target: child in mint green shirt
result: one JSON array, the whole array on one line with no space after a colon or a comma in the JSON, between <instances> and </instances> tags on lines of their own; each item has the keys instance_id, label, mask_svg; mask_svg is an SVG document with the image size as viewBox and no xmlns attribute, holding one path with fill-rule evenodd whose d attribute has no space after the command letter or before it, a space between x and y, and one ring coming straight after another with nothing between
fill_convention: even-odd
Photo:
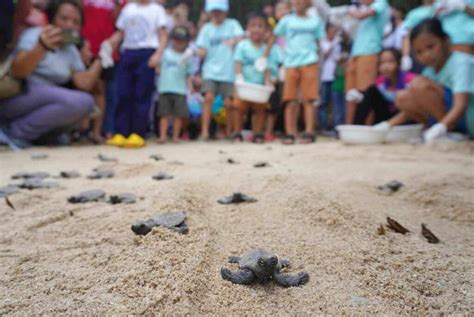
<instances>
[{"instance_id":1,"label":"child in mint green shirt","mask_svg":"<svg viewBox=\"0 0 474 317\"><path fill-rule=\"evenodd\" d=\"M207 1L205 9L210 15L211 21L204 25L198 35L196 42L198 49L198 55L203 59L202 74L203 82L201 90L205 98L203 109L201 127L201 139L205 140L209 138L209 129L211 117L211 107L216 96L220 95L224 98L224 102L227 114L226 119L227 123L226 128L229 135L232 131L232 119L235 114L232 106L233 88L233 84L235 77L233 54L234 47L243 36L244 32L238 21L234 19L227 18L227 14L229 6L227 1Z\"/></svg>"},{"instance_id":2,"label":"child in mint green shirt","mask_svg":"<svg viewBox=\"0 0 474 317\"><path fill-rule=\"evenodd\" d=\"M257 61L266 55L267 45L265 42L265 36L269 26L265 16L258 13L252 13L248 15L247 32L250 38L240 41L236 48L234 57L236 73L236 84L244 82L259 85L273 85L271 81L271 70L277 68L278 54L273 46L270 52L267 67L263 67L263 70L255 66ZM262 104L240 99L237 93L234 100L234 104L238 109L240 114L236 116L234 126L236 130L236 134L234 139L241 139L242 119L247 113L250 108L253 110L252 117L253 142L258 143L264 143L264 138L263 133L266 111L270 106L268 102Z\"/></svg>"},{"instance_id":3,"label":"child in mint green shirt","mask_svg":"<svg viewBox=\"0 0 474 317\"><path fill-rule=\"evenodd\" d=\"M307 10L311 5L311 0L294 0L294 5L295 13L286 16L280 20L274 30L274 35L285 39L284 65L286 69L285 80L283 91L283 101L286 105L284 114L287 119L285 121L285 136L283 140L283 144L293 144L297 133L297 107L299 106L298 99L300 96L300 91L303 98L305 130L302 141L304 143L311 143L315 141L314 103L319 100L319 58L317 41L321 40L324 37L325 31L324 25L320 19L316 17L311 17L306 14Z\"/></svg>"},{"instance_id":4,"label":"child in mint green shirt","mask_svg":"<svg viewBox=\"0 0 474 317\"><path fill-rule=\"evenodd\" d=\"M425 143L432 143L447 136L449 129L469 134L472 139L474 134L474 57L468 54L450 51L450 38L443 29L441 22L435 18L425 20L413 30L410 39L417 58L426 68L423 72L423 77L414 78L409 87L397 101L396 106L402 111L387 123L379 125L387 127L400 124L409 119L420 121L430 127L424 134Z\"/></svg>"},{"instance_id":5,"label":"child in mint green shirt","mask_svg":"<svg viewBox=\"0 0 474 317\"><path fill-rule=\"evenodd\" d=\"M389 20L390 12L390 8L387 0L360 0L361 4L368 6L368 9L363 11L351 10L349 14L360 21L352 46L351 56L346 73L346 124L352 124L356 110L357 104L361 97L363 92L374 83L377 76L378 55L382 49L384 32L384 28Z\"/></svg>"},{"instance_id":6,"label":"child in mint green shirt","mask_svg":"<svg viewBox=\"0 0 474 317\"><path fill-rule=\"evenodd\" d=\"M421 22L426 19L434 16L435 12L433 5L436 0L423 0L422 5L410 11L407 15L403 23L403 27L405 30L405 35L403 41L402 53L403 55L401 63L401 70L406 71L412 70L414 66L413 60L411 56L411 50L409 36L410 38L410 32ZM419 67L415 67L415 71L416 72L420 70L416 70Z\"/></svg>"},{"instance_id":7,"label":"child in mint green shirt","mask_svg":"<svg viewBox=\"0 0 474 317\"><path fill-rule=\"evenodd\" d=\"M474 54L474 17L467 13L468 7L472 11L474 11L474 0L437 0L434 5L436 12L436 14L440 20L445 31L449 36L454 50L465 52L469 54Z\"/></svg>"},{"instance_id":8,"label":"child in mint green shirt","mask_svg":"<svg viewBox=\"0 0 474 317\"><path fill-rule=\"evenodd\" d=\"M158 79L159 102L157 114L160 118L160 127L159 144L166 143L168 126L170 119L173 119L173 142L178 143L183 124L183 120L189 117L187 102L186 98L188 91L193 92L193 83L191 78L192 72L192 61L183 58L191 37L188 29L184 27L177 27L171 32L172 48L166 48L161 59L160 70L160 75Z\"/></svg>"}]
</instances>

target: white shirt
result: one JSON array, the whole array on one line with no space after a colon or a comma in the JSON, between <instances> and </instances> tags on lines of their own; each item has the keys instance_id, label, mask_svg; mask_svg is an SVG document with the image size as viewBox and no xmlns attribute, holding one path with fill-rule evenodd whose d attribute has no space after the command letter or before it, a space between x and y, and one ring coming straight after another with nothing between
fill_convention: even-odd
<instances>
[{"instance_id":1,"label":"white shirt","mask_svg":"<svg viewBox=\"0 0 474 317\"><path fill-rule=\"evenodd\" d=\"M406 36L407 32L405 28L404 29L403 24L400 24L392 33L392 27L393 26L389 25L385 27L385 32L383 33L387 34L391 32L389 35L384 38L383 45L384 48L394 48L400 50L401 50L403 43L403 38Z\"/></svg>"},{"instance_id":2,"label":"white shirt","mask_svg":"<svg viewBox=\"0 0 474 317\"><path fill-rule=\"evenodd\" d=\"M166 27L167 19L166 13L163 7L155 3L142 4L134 3L128 3L123 9L116 23L116 27L124 32L124 38L122 46L122 49L139 49L150 48L155 49L159 47L159 31L161 27Z\"/></svg>"},{"instance_id":3,"label":"white shirt","mask_svg":"<svg viewBox=\"0 0 474 317\"><path fill-rule=\"evenodd\" d=\"M321 42L321 51L323 55L330 51L329 55L324 59L322 65L321 78L322 82L329 82L334 81L335 77L335 72L338 60L341 53L341 49L340 38L337 37L330 41L325 37ZM332 51L331 49L332 46Z\"/></svg>"}]
</instances>

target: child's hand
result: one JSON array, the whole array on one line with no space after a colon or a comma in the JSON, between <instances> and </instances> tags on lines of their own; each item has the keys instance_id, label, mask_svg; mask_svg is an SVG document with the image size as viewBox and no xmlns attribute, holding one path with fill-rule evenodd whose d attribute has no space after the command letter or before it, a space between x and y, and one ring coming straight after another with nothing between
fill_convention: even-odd
<instances>
[{"instance_id":1,"label":"child's hand","mask_svg":"<svg viewBox=\"0 0 474 317\"><path fill-rule=\"evenodd\" d=\"M266 79L265 82L265 86L273 87L274 86L274 82L270 79Z\"/></svg>"},{"instance_id":2,"label":"child's hand","mask_svg":"<svg viewBox=\"0 0 474 317\"><path fill-rule=\"evenodd\" d=\"M149 67L156 70L159 66L161 61L161 54L157 53L154 53L150 58L148 61L148 67Z\"/></svg>"}]
</instances>

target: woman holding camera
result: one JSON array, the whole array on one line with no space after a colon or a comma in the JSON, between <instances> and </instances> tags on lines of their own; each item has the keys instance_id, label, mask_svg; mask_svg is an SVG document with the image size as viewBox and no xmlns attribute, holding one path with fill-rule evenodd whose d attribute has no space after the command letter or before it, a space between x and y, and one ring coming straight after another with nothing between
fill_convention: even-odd
<instances>
[{"instance_id":1,"label":"woman holding camera","mask_svg":"<svg viewBox=\"0 0 474 317\"><path fill-rule=\"evenodd\" d=\"M30 28L21 35L16 50L16 54L12 64L11 73L16 79L26 79L26 85L22 94L11 98L0 100L0 143L5 143L15 149L23 148L47 134L60 135L57 133L78 123L94 109L93 97L87 92L92 90L101 72L100 60L94 61L87 71L82 61L78 50L75 45L80 40L79 33L83 20L81 7L75 0L57 0L51 2L47 12L50 24L43 28ZM71 85L78 90L69 89Z\"/></svg>"}]
</instances>

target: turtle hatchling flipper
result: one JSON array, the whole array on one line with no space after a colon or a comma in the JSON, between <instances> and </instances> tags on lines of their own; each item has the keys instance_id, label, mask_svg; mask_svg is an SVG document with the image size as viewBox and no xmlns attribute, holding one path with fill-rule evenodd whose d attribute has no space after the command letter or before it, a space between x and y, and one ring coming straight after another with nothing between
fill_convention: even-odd
<instances>
[{"instance_id":1,"label":"turtle hatchling flipper","mask_svg":"<svg viewBox=\"0 0 474 317\"><path fill-rule=\"evenodd\" d=\"M250 284L254 281L255 277L254 273L251 271L246 269L242 270L235 271L233 272L226 268L222 268L221 270L221 274L222 278L231 282L235 284L241 284L246 285Z\"/></svg>"},{"instance_id":2,"label":"turtle hatchling flipper","mask_svg":"<svg viewBox=\"0 0 474 317\"><path fill-rule=\"evenodd\" d=\"M180 226L169 228L175 231L180 234L187 234L189 232L189 228L186 223L181 223L183 224L178 225Z\"/></svg>"},{"instance_id":3,"label":"turtle hatchling flipper","mask_svg":"<svg viewBox=\"0 0 474 317\"><path fill-rule=\"evenodd\" d=\"M228 262L231 263L239 263L241 259L241 257L237 256L229 256L228 258Z\"/></svg>"},{"instance_id":4,"label":"turtle hatchling flipper","mask_svg":"<svg viewBox=\"0 0 474 317\"><path fill-rule=\"evenodd\" d=\"M305 284L309 281L309 277L308 273L304 272L302 272L295 274L275 273L273 277L276 283L281 286L286 287L299 286Z\"/></svg>"}]
</instances>

